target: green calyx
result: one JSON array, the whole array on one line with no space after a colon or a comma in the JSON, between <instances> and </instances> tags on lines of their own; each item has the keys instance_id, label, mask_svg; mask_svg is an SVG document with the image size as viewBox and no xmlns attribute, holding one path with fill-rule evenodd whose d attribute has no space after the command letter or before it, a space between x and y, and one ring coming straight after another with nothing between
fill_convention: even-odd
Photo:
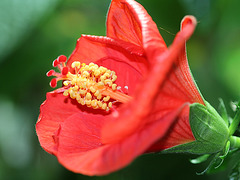
<instances>
[{"instance_id":1,"label":"green calyx","mask_svg":"<svg viewBox=\"0 0 240 180\"><path fill-rule=\"evenodd\" d=\"M205 105L200 104L196 103L190 105L190 110L189 119L192 132L196 140L188 143L176 146L163 151L163 153L185 153L198 154L202 156L190 161L194 164L201 163L205 161L209 161L209 164L205 170L201 173L198 173L199 175L208 172L206 173L216 172L216 169L221 166L219 169L226 169L229 164L230 159L236 155L240 154L240 137L238 137L240 133L239 129L240 117L240 102L236 106L236 113L233 119L228 116L226 109L222 100L220 98L219 114L209 103L205 101ZM237 158L236 162L232 163L230 168L235 169L234 171L232 170L231 174L235 174L236 168L240 172L240 162Z\"/></svg>"},{"instance_id":2,"label":"green calyx","mask_svg":"<svg viewBox=\"0 0 240 180\"><path fill-rule=\"evenodd\" d=\"M205 101L205 105L199 104L200 103L195 103L190 105L190 117L189 117L191 129L194 136L196 140L192 142L176 146L168 149L163 152L170 153L181 153L204 154L210 154L218 152L224 149L229 138L229 133L228 126L226 123L216 111L209 103Z\"/></svg>"}]
</instances>

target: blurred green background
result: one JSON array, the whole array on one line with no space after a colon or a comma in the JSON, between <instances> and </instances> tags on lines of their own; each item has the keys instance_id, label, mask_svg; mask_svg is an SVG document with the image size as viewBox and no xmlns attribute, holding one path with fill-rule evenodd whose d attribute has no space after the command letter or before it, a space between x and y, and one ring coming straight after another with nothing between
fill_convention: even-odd
<instances>
[{"instance_id":1,"label":"blurred green background","mask_svg":"<svg viewBox=\"0 0 240 180\"><path fill-rule=\"evenodd\" d=\"M50 79L44 75L51 67L52 61L59 55L63 54L68 56L73 51L76 41L82 34L105 35L105 19L110 0L0 0L0 74L1 80L0 87L0 180L14 180L21 179L28 180L93 179L99 180L152 179L221 179L226 179L227 172L206 176L197 176L195 172L201 172L207 165L193 165L189 163L189 155L170 155L150 154L139 157L133 163L122 170L103 177L88 177L70 172L61 166L55 157L48 154L40 146L35 131L35 125L39 112L39 106L45 99L45 93L52 90L49 86ZM157 24L163 37L169 46L178 30L180 22L184 15L191 14L197 17L198 21L197 29L187 44L189 61L195 79L203 95L217 109L219 96L223 98L231 115L230 102L239 100L240 92L240 15L239 11L240 1L236 0L220 0L216 1L206 0L138 0L147 10Z\"/></svg>"}]
</instances>

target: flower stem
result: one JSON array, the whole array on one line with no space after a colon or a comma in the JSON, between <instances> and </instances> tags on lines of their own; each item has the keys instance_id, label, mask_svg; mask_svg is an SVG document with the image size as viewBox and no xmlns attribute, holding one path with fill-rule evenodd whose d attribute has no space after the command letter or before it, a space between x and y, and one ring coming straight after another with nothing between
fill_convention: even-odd
<instances>
[{"instance_id":1,"label":"flower stem","mask_svg":"<svg viewBox=\"0 0 240 180\"><path fill-rule=\"evenodd\" d=\"M229 135L232 136L237 129L240 122L240 111L239 108L229 128Z\"/></svg>"},{"instance_id":2,"label":"flower stem","mask_svg":"<svg viewBox=\"0 0 240 180\"><path fill-rule=\"evenodd\" d=\"M232 136L228 139L230 140L231 149L238 148L240 148L240 138L236 136Z\"/></svg>"}]
</instances>

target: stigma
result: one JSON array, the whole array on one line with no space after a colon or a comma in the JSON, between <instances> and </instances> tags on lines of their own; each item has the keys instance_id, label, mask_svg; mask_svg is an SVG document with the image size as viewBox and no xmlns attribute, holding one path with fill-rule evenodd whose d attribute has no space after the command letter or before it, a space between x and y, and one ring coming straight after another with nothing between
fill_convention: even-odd
<instances>
[{"instance_id":1,"label":"stigma","mask_svg":"<svg viewBox=\"0 0 240 180\"><path fill-rule=\"evenodd\" d=\"M61 73L56 72L53 70L48 71L47 76L53 76L57 77L51 80L50 85L52 88L56 87L58 81L62 80L63 82L64 91L62 92L64 96L69 97L75 100L80 104L94 109L100 109L108 111L112 108L113 104L117 102L124 103L128 102L131 98L131 97L119 90L122 88L116 84L117 76L115 72L104 67L91 62L90 64L81 63L78 61L74 61L70 66L66 66L67 57L62 55L57 58L57 59L53 61L53 67L57 67Z\"/></svg>"}]
</instances>

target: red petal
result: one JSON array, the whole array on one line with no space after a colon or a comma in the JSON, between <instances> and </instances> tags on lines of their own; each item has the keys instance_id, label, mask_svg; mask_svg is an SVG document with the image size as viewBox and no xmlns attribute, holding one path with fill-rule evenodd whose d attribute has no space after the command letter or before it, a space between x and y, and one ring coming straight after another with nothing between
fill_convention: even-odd
<instances>
[{"instance_id":1,"label":"red petal","mask_svg":"<svg viewBox=\"0 0 240 180\"><path fill-rule=\"evenodd\" d=\"M111 172L121 168L125 166L130 163L133 159L145 152L150 145L163 136L166 132L169 126L170 126L181 109L178 109L166 115L161 121L157 121L151 124L148 124L144 129L137 131L133 134L122 141L118 143L110 144L105 145L101 143L100 134L100 130L105 121L97 116L99 115L94 115L90 118L82 114L75 115L67 119L62 125L59 138L59 145L58 152L57 156L60 163L70 170L74 172L81 173L87 175L103 175Z\"/></svg>"},{"instance_id":2,"label":"red petal","mask_svg":"<svg viewBox=\"0 0 240 180\"><path fill-rule=\"evenodd\" d=\"M143 83L136 93L133 101L129 103L123 111L118 114L120 114L119 118L115 119L107 124L103 128L102 133L103 143L111 143L119 141L128 136L135 131L140 128L153 119L148 118L150 113L158 112L155 119L161 119L158 117L164 117L164 113L171 111L171 107L175 109L180 106L187 102L194 102L200 96L197 90L194 95L194 93L188 94L190 90L186 91L182 91L183 86L186 90L187 89L196 87L188 87L189 84L194 84L191 78L186 73L186 77L189 83L180 84L186 79L177 79L180 78L185 78L185 74L180 74L184 71L178 71L178 66L174 68L173 63L178 59L179 55L182 51L183 47L185 46L185 42L190 36L192 34L196 24L195 18L189 16L188 20L188 24L177 35L174 41L169 50L164 52L161 56L154 57L152 58L156 61L152 69ZM176 74L170 78L179 80L177 81L170 81L167 77L173 70L175 74L175 69L177 70ZM181 61L183 64L183 68L185 65L185 61ZM164 91L164 86L166 87Z\"/></svg>"},{"instance_id":3,"label":"red petal","mask_svg":"<svg viewBox=\"0 0 240 180\"><path fill-rule=\"evenodd\" d=\"M67 119L70 116L76 113L78 113L82 111L89 110L84 106L82 106L73 101L69 98L66 97L62 95L62 92L58 93L59 90L55 90L57 91L47 93L47 98L45 102L41 105L40 109L40 113L36 126L36 130L41 146L48 152L54 154L56 154L57 150L56 139L53 138L55 134L59 128L61 123Z\"/></svg>"},{"instance_id":4,"label":"red petal","mask_svg":"<svg viewBox=\"0 0 240 180\"><path fill-rule=\"evenodd\" d=\"M184 102L194 103L195 102L199 103L204 104L203 100L195 83L193 80L189 67L186 54L186 50L185 45L181 51L177 61L173 64L175 64L169 77L164 84L162 91L158 99L159 105L156 106L171 106L171 102L176 102L176 100ZM158 151L181 144L195 140L191 130L189 120L189 109L186 109L178 118L178 119L174 125L165 137L165 139L161 140L151 147L148 151ZM181 24L182 29L186 28L185 29L185 33L187 32L186 30L191 31L192 24L196 24L195 18L191 16L186 16L183 20ZM182 36L179 35L178 37Z\"/></svg>"},{"instance_id":5,"label":"red petal","mask_svg":"<svg viewBox=\"0 0 240 180\"><path fill-rule=\"evenodd\" d=\"M91 62L94 62L100 59L109 55L111 57L124 57L122 56L128 53L128 54L132 54L140 56L143 56L143 52L144 53L142 48L136 45L134 45L130 43L119 40L115 40L107 37L101 36L82 35L81 38L78 39L75 50L74 50L69 59L67 63L68 66L70 66L72 62L77 61L83 62L87 64ZM148 62L141 62L144 63L148 64Z\"/></svg>"},{"instance_id":6,"label":"red petal","mask_svg":"<svg viewBox=\"0 0 240 180\"><path fill-rule=\"evenodd\" d=\"M198 88L194 80L193 79L188 63L186 52L186 46L184 46L181 51L177 61L175 67L178 67L175 70L176 78L177 76L179 80L181 85L182 90L185 91L188 96L188 98L190 101L190 103L192 103L196 102L202 104L204 104L203 98L200 93ZM185 32L186 34L189 33L194 30L193 26L195 26L197 22L196 23L196 19L192 16L185 16L182 21L181 24L181 28L184 32L185 29L186 31ZM187 31L188 29L188 32L186 32Z\"/></svg>"},{"instance_id":7,"label":"red petal","mask_svg":"<svg viewBox=\"0 0 240 180\"><path fill-rule=\"evenodd\" d=\"M136 84L148 70L148 63L144 56L140 56L136 53L138 52L141 54L139 47L129 44L132 46L123 46L127 43L122 44L122 42L113 40L113 39L105 37L89 36L84 35L77 41L77 46L69 59L67 65L69 66L74 61L78 61L87 63L94 62L99 65L103 65L103 66L115 71L118 77L116 82L120 87L128 86L130 96L134 92ZM134 49L135 53L130 53L130 49Z\"/></svg>"},{"instance_id":8,"label":"red petal","mask_svg":"<svg viewBox=\"0 0 240 180\"><path fill-rule=\"evenodd\" d=\"M112 0L110 8L108 13L107 26L107 36L113 38L118 39L135 44L141 46L145 49L146 54L150 57L156 53L161 53L167 49L166 45L160 34L156 25L152 19L146 11L140 4L135 1L131 0ZM152 62L152 58L149 58L149 61Z\"/></svg>"},{"instance_id":9,"label":"red petal","mask_svg":"<svg viewBox=\"0 0 240 180\"><path fill-rule=\"evenodd\" d=\"M165 135L164 138L161 139L153 145L148 149L148 152L156 152L175 146L181 144L187 143L195 140L194 136L193 136L189 122L189 106L188 106L184 108L184 109L178 117L177 119L172 126Z\"/></svg>"}]
</instances>

